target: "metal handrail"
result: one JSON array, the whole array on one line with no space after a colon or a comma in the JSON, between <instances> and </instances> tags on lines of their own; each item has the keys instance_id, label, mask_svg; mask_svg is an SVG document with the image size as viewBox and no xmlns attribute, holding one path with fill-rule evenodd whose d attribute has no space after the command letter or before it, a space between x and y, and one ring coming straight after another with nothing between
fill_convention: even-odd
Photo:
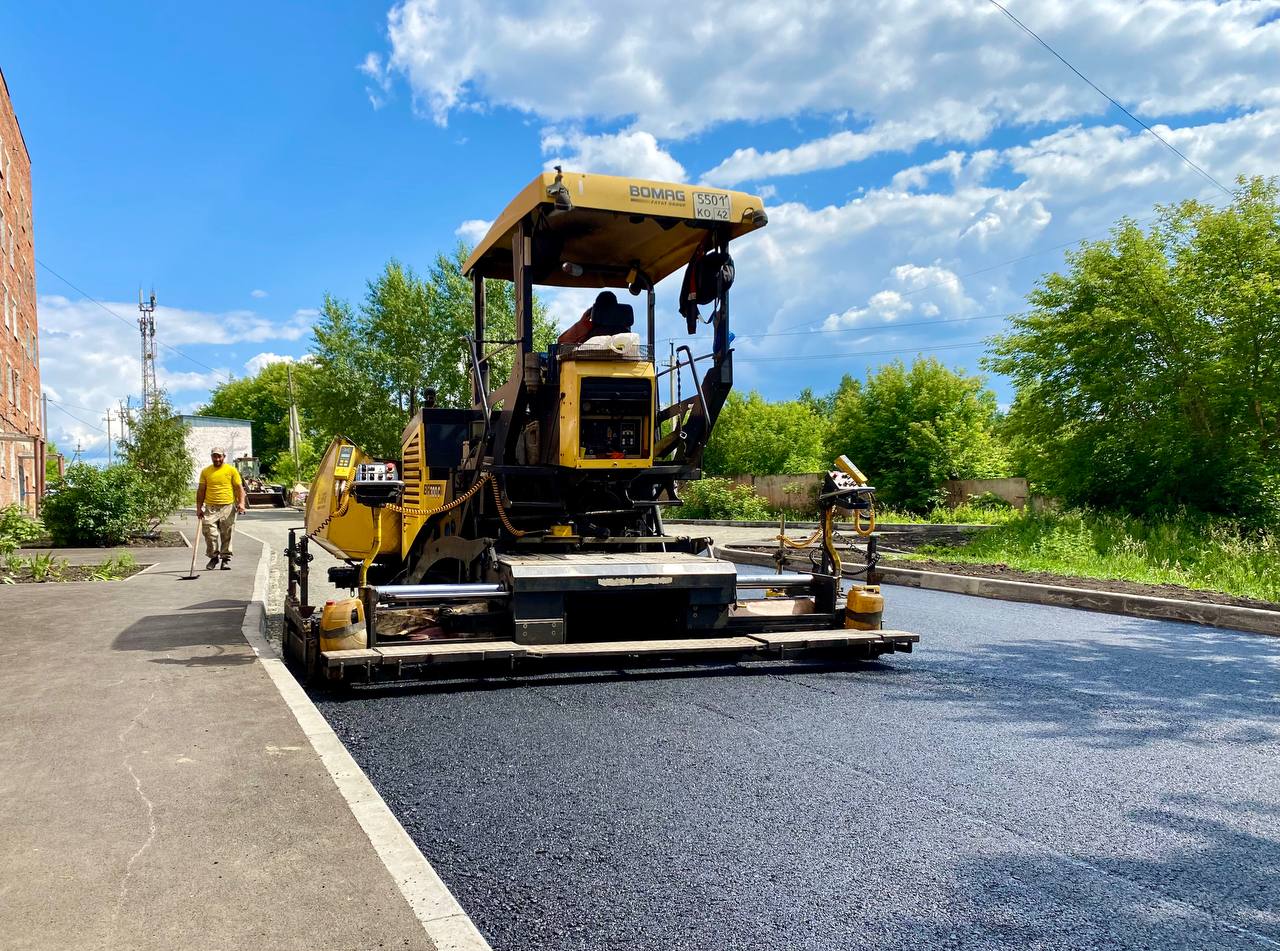
<instances>
[{"instance_id":1,"label":"metal handrail","mask_svg":"<svg viewBox=\"0 0 1280 951\"><path fill-rule=\"evenodd\" d=\"M688 363L695 388L703 413L705 419L710 420L710 415L708 406L702 389L701 382L697 376L696 367L696 361L692 354L691 349L686 345L682 345L676 348L677 358L682 351L688 358ZM682 365L677 361L677 368Z\"/></svg>"},{"instance_id":2,"label":"metal handrail","mask_svg":"<svg viewBox=\"0 0 1280 951\"><path fill-rule=\"evenodd\" d=\"M477 341L469 334L464 334L462 338L467 344L472 366L473 377L477 384L475 389L480 398L484 414L487 434L491 414L487 392L482 384L483 380L480 369L481 358L478 353Z\"/></svg>"}]
</instances>

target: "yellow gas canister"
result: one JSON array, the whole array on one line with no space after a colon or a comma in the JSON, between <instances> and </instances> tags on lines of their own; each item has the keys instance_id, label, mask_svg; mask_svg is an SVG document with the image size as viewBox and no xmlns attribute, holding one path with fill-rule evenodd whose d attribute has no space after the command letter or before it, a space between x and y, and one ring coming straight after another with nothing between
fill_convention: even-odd
<instances>
[{"instance_id":1,"label":"yellow gas canister","mask_svg":"<svg viewBox=\"0 0 1280 951\"><path fill-rule=\"evenodd\" d=\"M848 629L867 630L878 630L882 628L883 600L879 585L853 586L847 596L844 627Z\"/></svg>"},{"instance_id":2,"label":"yellow gas canister","mask_svg":"<svg viewBox=\"0 0 1280 951\"><path fill-rule=\"evenodd\" d=\"M365 623L363 603L359 598L351 598L327 601L322 611L319 631L320 647L321 651L336 651L362 649L367 646L367 632Z\"/></svg>"}]
</instances>

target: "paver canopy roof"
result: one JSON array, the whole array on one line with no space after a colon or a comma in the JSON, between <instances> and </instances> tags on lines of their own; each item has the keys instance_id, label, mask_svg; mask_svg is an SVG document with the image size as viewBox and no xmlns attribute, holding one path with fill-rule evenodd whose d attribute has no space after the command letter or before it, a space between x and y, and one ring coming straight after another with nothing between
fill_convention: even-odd
<instances>
[{"instance_id":1,"label":"paver canopy roof","mask_svg":"<svg viewBox=\"0 0 1280 951\"><path fill-rule=\"evenodd\" d=\"M532 213L534 222L533 280L540 285L580 287L626 287L628 269L638 266L655 284L687 263L712 226L726 226L731 240L766 225L762 198L737 191L595 174L564 172L560 184L554 171L536 176L500 214L463 268L468 275L477 270L484 278L512 279L512 237L519 222ZM560 266L565 263L582 266L582 274L568 272ZM558 184L564 188L558 208L556 197ZM572 207L565 208L564 193Z\"/></svg>"}]
</instances>

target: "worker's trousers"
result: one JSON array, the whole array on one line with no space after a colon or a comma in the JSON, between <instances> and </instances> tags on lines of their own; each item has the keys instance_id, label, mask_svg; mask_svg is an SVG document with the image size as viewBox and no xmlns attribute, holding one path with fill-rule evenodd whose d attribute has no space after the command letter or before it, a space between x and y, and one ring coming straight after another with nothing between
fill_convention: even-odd
<instances>
[{"instance_id":1,"label":"worker's trousers","mask_svg":"<svg viewBox=\"0 0 1280 951\"><path fill-rule=\"evenodd\" d=\"M219 556L229 558L232 554L232 536L237 513L235 503L221 506L206 506L202 520L202 528L206 544L206 557L211 558Z\"/></svg>"}]
</instances>

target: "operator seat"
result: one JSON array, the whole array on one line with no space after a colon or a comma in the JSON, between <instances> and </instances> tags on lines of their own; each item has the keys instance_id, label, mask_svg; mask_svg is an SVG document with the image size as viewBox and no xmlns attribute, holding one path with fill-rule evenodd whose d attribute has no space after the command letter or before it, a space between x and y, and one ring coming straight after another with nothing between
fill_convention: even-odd
<instances>
[{"instance_id":1,"label":"operator seat","mask_svg":"<svg viewBox=\"0 0 1280 951\"><path fill-rule=\"evenodd\" d=\"M634 313L632 305L619 303L615 294L611 291L601 291L592 306L586 310L578 321L559 336L558 345L569 346L581 344L591 337L600 335L621 333L630 331L634 323Z\"/></svg>"}]
</instances>

